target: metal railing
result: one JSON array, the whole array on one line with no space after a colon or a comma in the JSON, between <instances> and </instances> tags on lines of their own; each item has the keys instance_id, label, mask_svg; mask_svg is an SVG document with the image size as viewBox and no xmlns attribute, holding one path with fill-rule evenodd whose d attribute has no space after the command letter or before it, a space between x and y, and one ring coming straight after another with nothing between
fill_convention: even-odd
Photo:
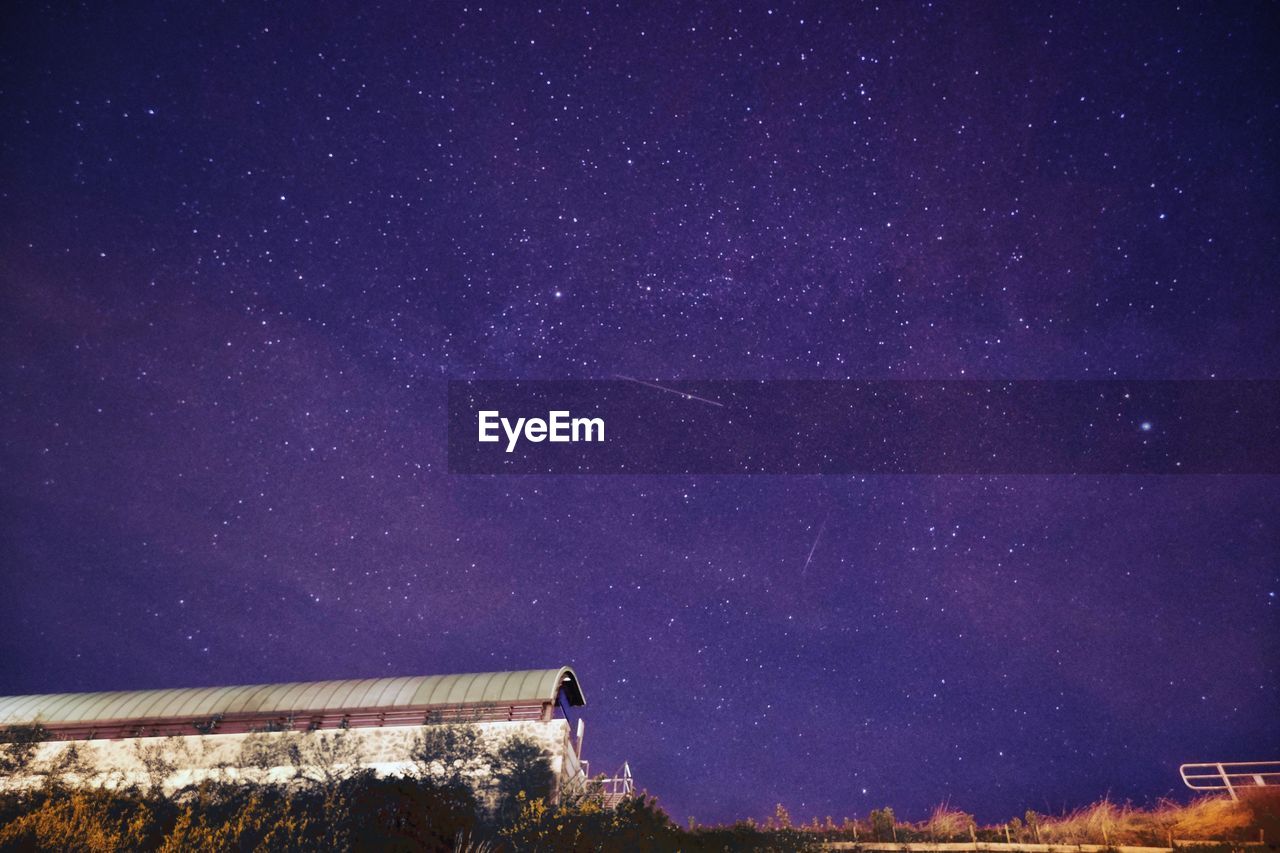
<instances>
[{"instance_id":1,"label":"metal railing","mask_svg":"<svg viewBox=\"0 0 1280 853\"><path fill-rule=\"evenodd\" d=\"M1280 784L1280 761L1261 761L1257 762L1214 762L1182 764L1179 769L1182 780L1188 788L1198 791L1227 791L1233 800L1238 800L1238 789Z\"/></svg>"},{"instance_id":2,"label":"metal railing","mask_svg":"<svg viewBox=\"0 0 1280 853\"><path fill-rule=\"evenodd\" d=\"M635 789L629 762L625 762L613 777L601 779L603 793L606 807L616 807L623 798L634 793Z\"/></svg>"}]
</instances>

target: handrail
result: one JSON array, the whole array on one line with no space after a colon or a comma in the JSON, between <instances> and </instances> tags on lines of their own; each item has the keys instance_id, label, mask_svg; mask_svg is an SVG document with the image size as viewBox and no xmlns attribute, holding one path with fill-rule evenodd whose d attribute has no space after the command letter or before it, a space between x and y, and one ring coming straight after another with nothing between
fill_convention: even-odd
<instances>
[{"instance_id":1,"label":"handrail","mask_svg":"<svg viewBox=\"0 0 1280 853\"><path fill-rule=\"evenodd\" d=\"M1257 761L1253 762L1219 762L1185 763L1178 768L1183 782L1190 789L1200 791L1227 791L1233 800L1238 800L1237 789L1275 785L1280 785L1280 761Z\"/></svg>"}]
</instances>

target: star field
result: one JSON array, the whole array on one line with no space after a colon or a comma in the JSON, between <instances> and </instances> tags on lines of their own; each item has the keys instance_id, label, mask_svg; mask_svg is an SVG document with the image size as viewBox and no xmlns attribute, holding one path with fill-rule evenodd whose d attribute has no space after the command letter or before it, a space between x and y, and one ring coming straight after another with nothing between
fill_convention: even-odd
<instances>
[{"instance_id":1,"label":"star field","mask_svg":"<svg viewBox=\"0 0 1280 853\"><path fill-rule=\"evenodd\" d=\"M1271 477L460 477L445 473L445 380L475 378L1275 378L1278 366L1276 26L1255 6L769 4L726 6L481 4L174 8L160 3L110 10L28 3L10 13L0 52L0 337L4 410L0 425L0 693L96 690L574 665L583 682L592 770L610 771L624 760L680 822L764 817L781 801L795 816L856 815L887 804L911 818L944 799L989 821L1111 797L1145 800L1178 791L1178 762L1266 758L1280 748L1277 485ZM1159 436L1159 418L1133 427Z\"/></svg>"}]
</instances>

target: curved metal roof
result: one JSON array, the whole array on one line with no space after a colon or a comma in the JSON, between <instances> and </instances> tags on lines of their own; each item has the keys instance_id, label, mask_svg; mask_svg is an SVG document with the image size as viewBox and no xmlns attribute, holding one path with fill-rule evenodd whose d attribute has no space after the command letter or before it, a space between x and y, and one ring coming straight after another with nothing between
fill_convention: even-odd
<instances>
[{"instance_id":1,"label":"curved metal roof","mask_svg":"<svg viewBox=\"0 0 1280 853\"><path fill-rule=\"evenodd\" d=\"M310 682L203 688L31 695L0 697L0 726L31 723L62 724L138 719L203 718L232 714L274 714L432 706L460 706L505 705L532 702L555 702L561 690L570 706L586 704L576 674L568 666L555 669L466 674Z\"/></svg>"}]
</instances>

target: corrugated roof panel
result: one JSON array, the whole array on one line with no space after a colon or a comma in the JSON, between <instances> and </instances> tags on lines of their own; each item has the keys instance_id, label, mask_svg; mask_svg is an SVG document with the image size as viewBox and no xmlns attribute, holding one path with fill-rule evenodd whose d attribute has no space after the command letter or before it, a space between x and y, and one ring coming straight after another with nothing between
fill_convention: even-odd
<instances>
[{"instance_id":1,"label":"corrugated roof panel","mask_svg":"<svg viewBox=\"0 0 1280 853\"><path fill-rule=\"evenodd\" d=\"M223 700L224 711L218 712L213 712L208 715L213 716L217 713L234 713L233 709L243 702L246 697L256 688L251 686L236 687L228 688Z\"/></svg>"},{"instance_id":2,"label":"corrugated roof panel","mask_svg":"<svg viewBox=\"0 0 1280 853\"><path fill-rule=\"evenodd\" d=\"M503 704L534 700L553 701L562 686L571 705L583 704L582 694L572 670L564 666L558 670L546 670L312 682L185 689L171 689L70 694L46 694L0 697L0 722L9 725L40 721L48 725L138 719L200 719L229 714L273 714L367 708L417 707L427 705L463 705Z\"/></svg>"},{"instance_id":3,"label":"corrugated roof panel","mask_svg":"<svg viewBox=\"0 0 1280 853\"><path fill-rule=\"evenodd\" d=\"M379 679L365 688L365 692L360 696L360 703L362 707L371 708L384 708L390 706L399 689L398 679Z\"/></svg>"},{"instance_id":4,"label":"corrugated roof panel","mask_svg":"<svg viewBox=\"0 0 1280 853\"><path fill-rule=\"evenodd\" d=\"M500 673L494 675L484 683L483 689L480 695L482 701L496 704L500 698L506 694L506 688L511 679L511 673Z\"/></svg>"},{"instance_id":5,"label":"corrugated roof panel","mask_svg":"<svg viewBox=\"0 0 1280 853\"><path fill-rule=\"evenodd\" d=\"M270 711L270 696L272 691L287 687L290 685L261 685L246 695L239 704L239 713L258 713Z\"/></svg>"},{"instance_id":6,"label":"corrugated roof panel","mask_svg":"<svg viewBox=\"0 0 1280 853\"><path fill-rule=\"evenodd\" d=\"M111 719L105 715L122 694L118 692L88 694L81 703L75 694L67 694L50 696L48 705L36 710L51 722L60 721L66 714L75 714L70 718L77 719L80 715L77 706L85 709L86 719Z\"/></svg>"},{"instance_id":7,"label":"corrugated roof panel","mask_svg":"<svg viewBox=\"0 0 1280 853\"><path fill-rule=\"evenodd\" d=\"M322 708L325 703L325 696L332 693L334 689L334 684L327 682L317 682L310 685L299 697L297 708L308 710Z\"/></svg>"},{"instance_id":8,"label":"corrugated roof panel","mask_svg":"<svg viewBox=\"0 0 1280 853\"><path fill-rule=\"evenodd\" d=\"M31 696L15 697L15 701L11 707L0 711L0 722L8 723L14 721L30 719L40 705L49 701L49 694Z\"/></svg>"},{"instance_id":9,"label":"corrugated roof panel","mask_svg":"<svg viewBox=\"0 0 1280 853\"><path fill-rule=\"evenodd\" d=\"M225 699L225 714L237 714L246 712L252 705L256 695L263 690L263 685L250 685L231 689Z\"/></svg>"},{"instance_id":10,"label":"corrugated roof panel","mask_svg":"<svg viewBox=\"0 0 1280 853\"><path fill-rule=\"evenodd\" d=\"M181 703L183 691L179 689L170 689L161 692L154 704L156 717L175 716L175 710Z\"/></svg>"},{"instance_id":11,"label":"corrugated roof panel","mask_svg":"<svg viewBox=\"0 0 1280 853\"><path fill-rule=\"evenodd\" d=\"M151 715L146 712L155 699L155 691L147 690L119 694L110 700L105 713L112 718L143 718Z\"/></svg>"},{"instance_id":12,"label":"corrugated roof panel","mask_svg":"<svg viewBox=\"0 0 1280 853\"><path fill-rule=\"evenodd\" d=\"M263 710L281 712L303 708L300 702L303 695L312 684L304 682L298 682L289 685L286 689L271 692L268 699L264 701Z\"/></svg>"},{"instance_id":13,"label":"corrugated roof panel","mask_svg":"<svg viewBox=\"0 0 1280 853\"><path fill-rule=\"evenodd\" d=\"M439 684L440 678L424 678L415 685L415 691L411 700L414 705L426 705L437 704L432 701L433 694Z\"/></svg>"},{"instance_id":14,"label":"corrugated roof panel","mask_svg":"<svg viewBox=\"0 0 1280 853\"><path fill-rule=\"evenodd\" d=\"M220 693L218 688L204 688L196 690L182 690L179 697L154 702L152 706L152 715L159 716L185 716L198 717L213 716L208 711L211 701Z\"/></svg>"},{"instance_id":15,"label":"corrugated roof panel","mask_svg":"<svg viewBox=\"0 0 1280 853\"><path fill-rule=\"evenodd\" d=\"M412 678L398 678L393 681L378 699L377 704L385 706L403 706L410 705L415 692L418 679Z\"/></svg>"},{"instance_id":16,"label":"corrugated roof panel","mask_svg":"<svg viewBox=\"0 0 1280 853\"><path fill-rule=\"evenodd\" d=\"M415 685L415 691L411 700L413 705L434 705L441 704L443 700L439 692L441 683L444 679L437 677L423 679Z\"/></svg>"},{"instance_id":17,"label":"corrugated roof panel","mask_svg":"<svg viewBox=\"0 0 1280 853\"><path fill-rule=\"evenodd\" d=\"M356 680L339 682L339 684L327 698L325 705L320 710L341 710L355 707L351 698L362 693L373 679Z\"/></svg>"},{"instance_id":18,"label":"corrugated roof panel","mask_svg":"<svg viewBox=\"0 0 1280 853\"><path fill-rule=\"evenodd\" d=\"M337 685L330 695L326 702L326 708L332 710L353 709L368 703L370 692L377 689L380 679L364 679L360 680L336 682Z\"/></svg>"},{"instance_id":19,"label":"corrugated roof panel","mask_svg":"<svg viewBox=\"0 0 1280 853\"><path fill-rule=\"evenodd\" d=\"M471 688L478 678L492 677L486 674L485 676L473 675L461 675L447 680L447 684L442 686L444 690L445 703L451 705L459 705L468 704L471 697ZM476 691L477 695L482 691Z\"/></svg>"},{"instance_id":20,"label":"corrugated roof panel","mask_svg":"<svg viewBox=\"0 0 1280 853\"><path fill-rule=\"evenodd\" d=\"M380 707L384 705L383 697L393 695L395 691L395 678L379 678L369 682L357 693L353 694L351 702L352 707Z\"/></svg>"},{"instance_id":21,"label":"corrugated roof panel","mask_svg":"<svg viewBox=\"0 0 1280 853\"><path fill-rule=\"evenodd\" d=\"M490 701L498 701L493 697L508 695L514 692L518 687L518 683L520 679L520 673L516 672L509 672L496 675L494 679L494 695L490 697Z\"/></svg>"},{"instance_id":22,"label":"corrugated roof panel","mask_svg":"<svg viewBox=\"0 0 1280 853\"><path fill-rule=\"evenodd\" d=\"M522 683L522 690L528 692L531 696L548 695L553 698L558 686L558 678L555 674L548 679L544 673L531 672L526 675Z\"/></svg>"}]
</instances>

